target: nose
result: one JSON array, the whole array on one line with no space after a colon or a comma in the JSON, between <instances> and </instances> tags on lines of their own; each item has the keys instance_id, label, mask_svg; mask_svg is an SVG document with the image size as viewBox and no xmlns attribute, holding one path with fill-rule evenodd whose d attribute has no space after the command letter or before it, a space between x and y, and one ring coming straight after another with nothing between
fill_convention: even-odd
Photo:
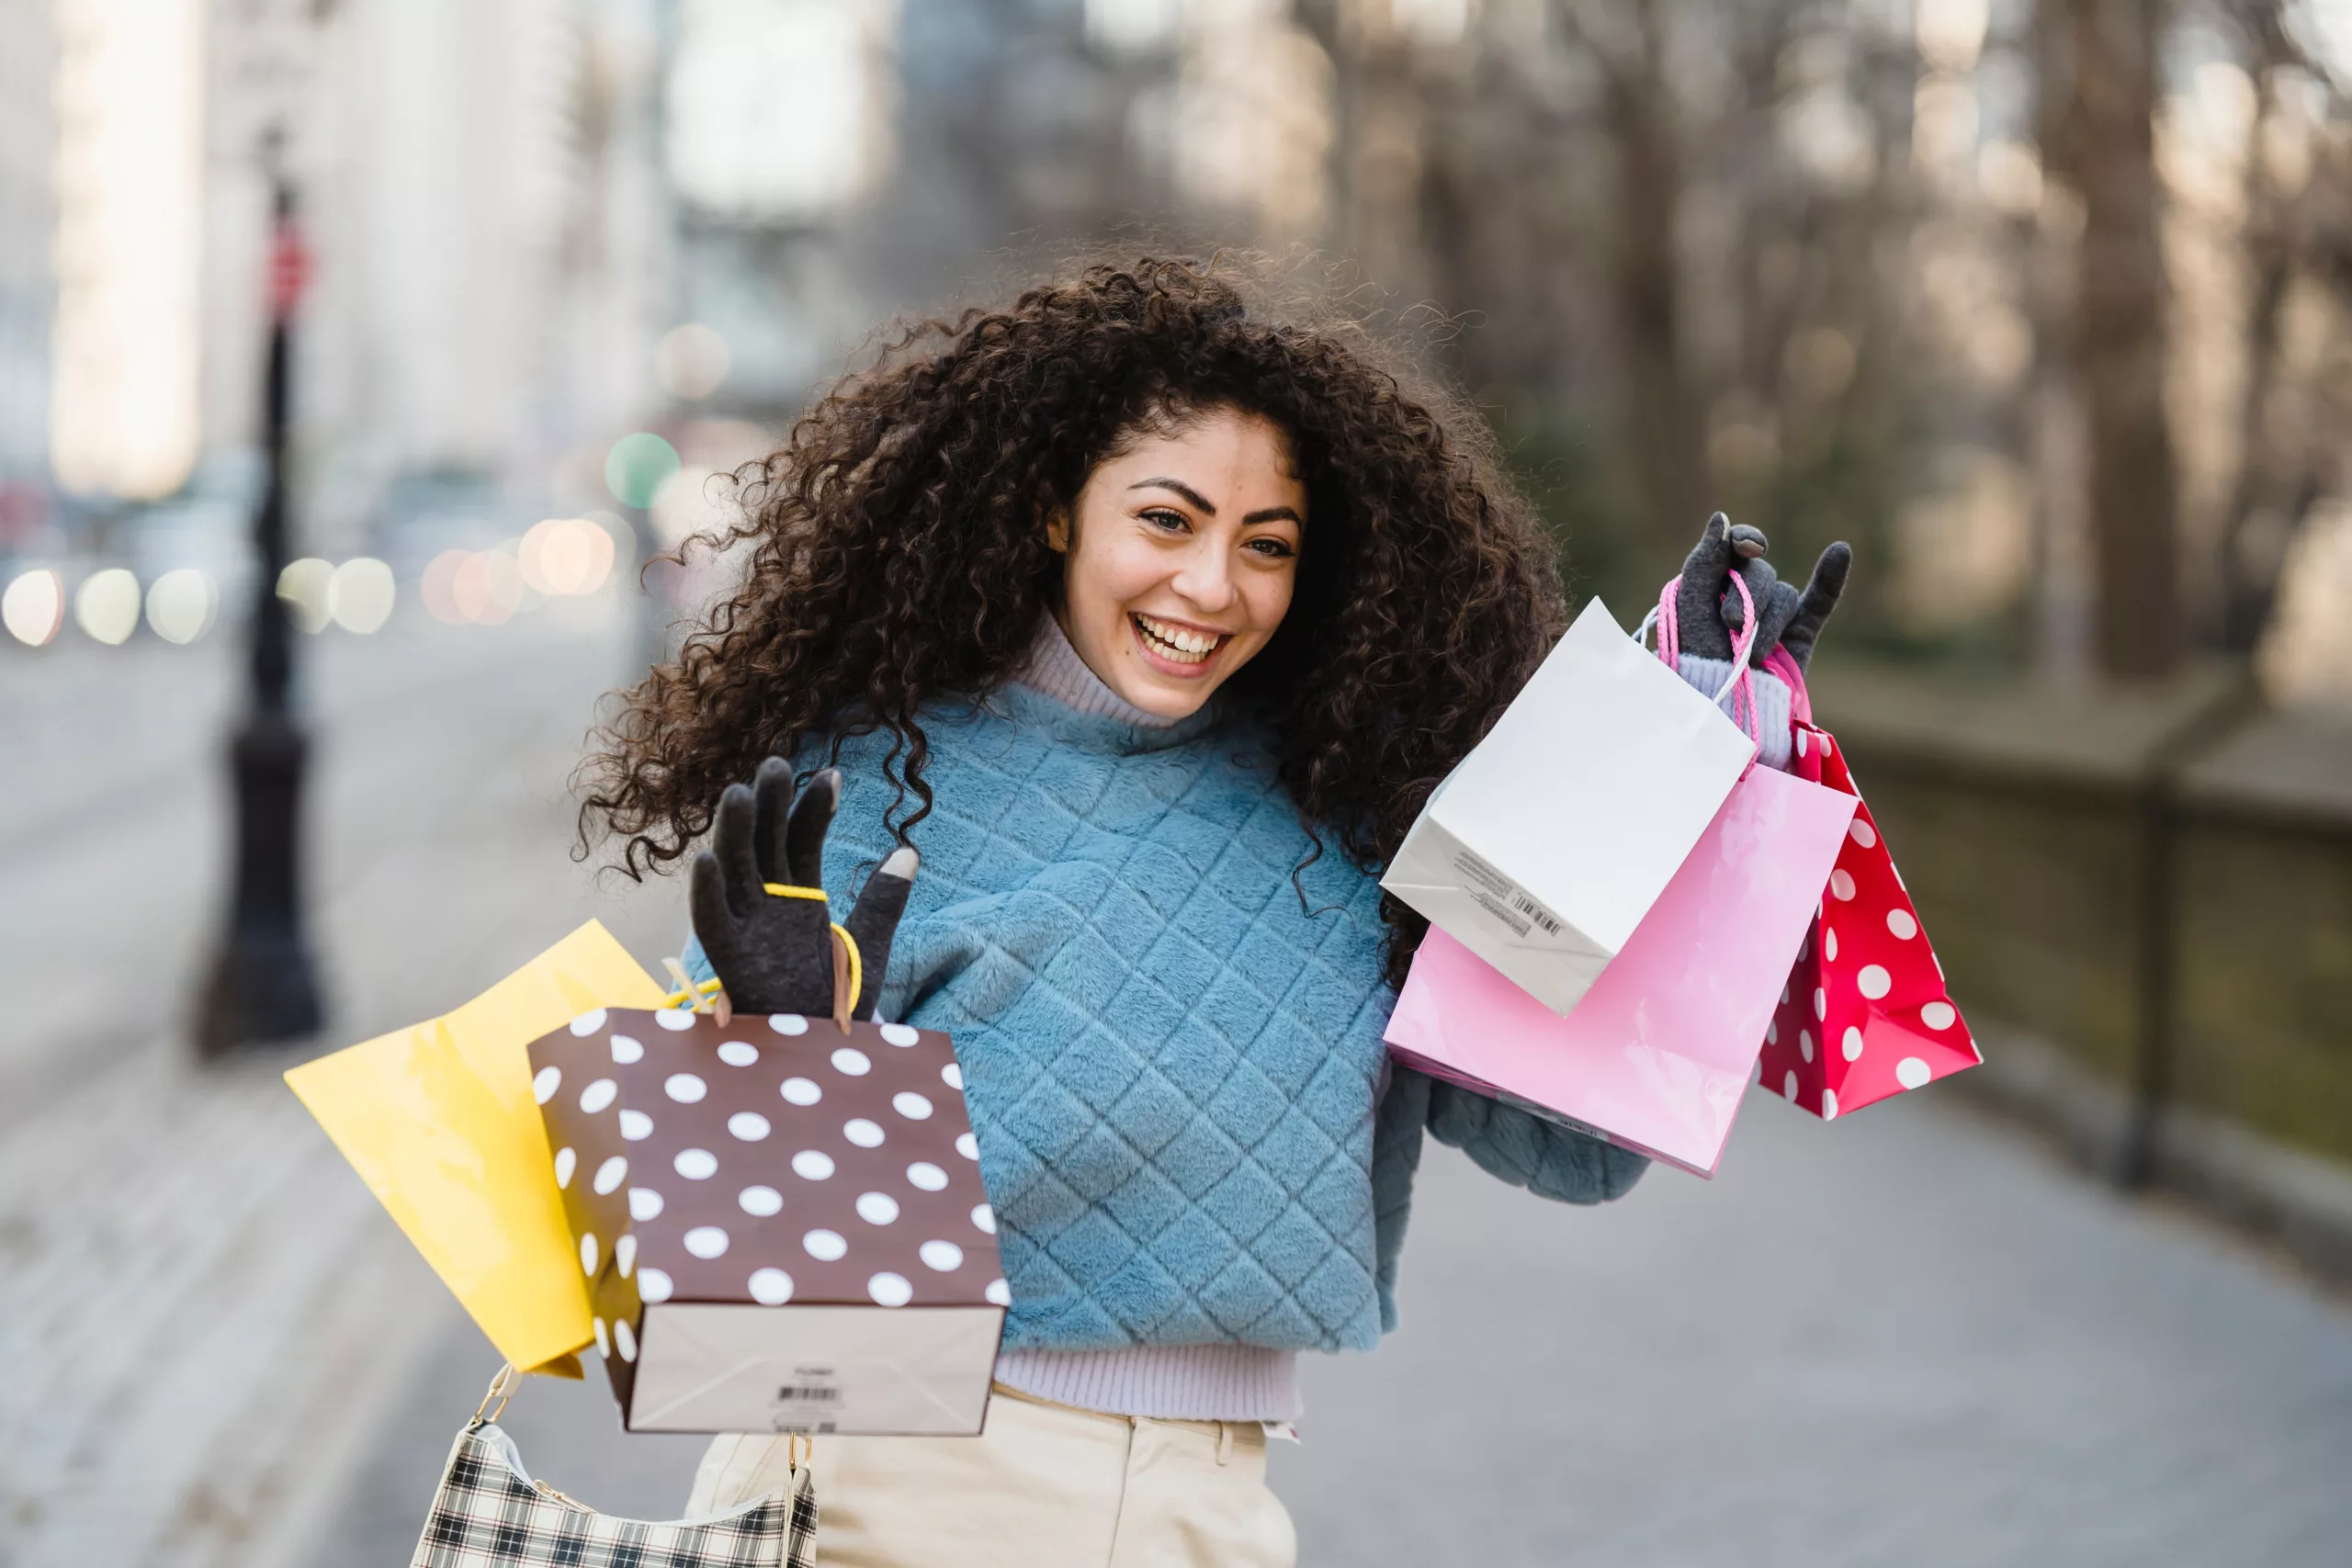
<instances>
[{"instance_id":1,"label":"nose","mask_svg":"<svg viewBox=\"0 0 2352 1568\"><path fill-rule=\"evenodd\" d=\"M1227 551L1212 537L1196 538L1170 584L1179 594L1206 615L1220 615L1234 603L1238 592Z\"/></svg>"}]
</instances>

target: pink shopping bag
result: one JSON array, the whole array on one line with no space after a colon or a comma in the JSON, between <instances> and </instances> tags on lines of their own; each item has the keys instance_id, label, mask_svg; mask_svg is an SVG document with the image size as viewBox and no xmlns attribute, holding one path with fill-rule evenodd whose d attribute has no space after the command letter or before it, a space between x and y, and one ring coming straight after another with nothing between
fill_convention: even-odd
<instances>
[{"instance_id":1,"label":"pink shopping bag","mask_svg":"<svg viewBox=\"0 0 2352 1568\"><path fill-rule=\"evenodd\" d=\"M1792 771L1851 797L1856 812L1767 1035L1760 1059L1762 1085L1826 1120L1977 1065L1983 1060L1946 987L1940 968L1871 814L1860 796L1841 750L1827 732L1814 726L1803 676L1778 649L1767 666L1790 684L1795 729Z\"/></svg>"}]
</instances>

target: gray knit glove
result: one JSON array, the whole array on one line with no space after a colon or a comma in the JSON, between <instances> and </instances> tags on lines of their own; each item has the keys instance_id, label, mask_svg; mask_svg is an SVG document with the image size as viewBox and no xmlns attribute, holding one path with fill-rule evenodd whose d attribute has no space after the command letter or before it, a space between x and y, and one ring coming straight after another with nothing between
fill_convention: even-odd
<instances>
[{"instance_id":1,"label":"gray knit glove","mask_svg":"<svg viewBox=\"0 0 2352 1568\"><path fill-rule=\"evenodd\" d=\"M1684 656L1727 661L1734 651L1734 635L1744 620L1743 605L1729 579L1735 565L1757 608L1759 627L1749 655L1749 664L1759 668L1776 646L1786 648L1801 671L1808 667L1819 632L1841 595L1851 563L1851 548L1840 540L1824 550L1803 593L1779 578L1765 557L1769 543L1761 531L1748 525L1732 526L1723 513L1711 516L1698 543L1685 561L1677 595L1678 630Z\"/></svg>"},{"instance_id":2,"label":"gray knit glove","mask_svg":"<svg viewBox=\"0 0 2352 1568\"><path fill-rule=\"evenodd\" d=\"M792 769L783 758L763 760L751 786L731 784L721 796L711 848L697 854L692 872L690 908L695 935L736 1012L824 1016L833 1011L833 954L830 913L821 895L823 845L840 797L841 774L831 768L816 775L795 804ZM873 874L842 925L859 951L861 977L852 1016L871 1019L920 858L911 847L900 847ZM802 890L800 895L769 893L769 884Z\"/></svg>"}]
</instances>

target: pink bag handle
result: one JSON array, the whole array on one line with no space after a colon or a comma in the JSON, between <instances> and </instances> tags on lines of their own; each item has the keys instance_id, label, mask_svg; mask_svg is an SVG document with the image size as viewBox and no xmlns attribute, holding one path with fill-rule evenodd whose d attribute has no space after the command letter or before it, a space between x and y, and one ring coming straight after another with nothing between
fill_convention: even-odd
<instances>
[{"instance_id":1,"label":"pink bag handle","mask_svg":"<svg viewBox=\"0 0 2352 1568\"><path fill-rule=\"evenodd\" d=\"M1766 671L1780 676L1792 694L1792 723L1812 726L1813 719L1808 693L1802 670L1784 646L1776 645L1765 661Z\"/></svg>"},{"instance_id":2,"label":"pink bag handle","mask_svg":"<svg viewBox=\"0 0 2352 1568\"><path fill-rule=\"evenodd\" d=\"M1735 696L1730 716L1752 739L1760 739L1760 720L1754 695L1748 659L1758 629L1752 595L1736 571L1729 577L1742 602L1744 614L1741 630L1735 637L1731 662L1733 672L1712 699L1719 705L1726 694ZM1657 658L1678 671L1680 653L1676 599L1681 579L1679 575L1662 587L1658 605L1649 613L1634 635L1638 643L1654 624L1657 634Z\"/></svg>"}]
</instances>

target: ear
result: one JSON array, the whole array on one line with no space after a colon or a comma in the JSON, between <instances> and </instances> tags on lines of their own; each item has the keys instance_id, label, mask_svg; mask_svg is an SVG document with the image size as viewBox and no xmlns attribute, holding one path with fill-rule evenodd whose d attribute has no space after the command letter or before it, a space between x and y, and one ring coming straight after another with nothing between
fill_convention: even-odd
<instances>
[{"instance_id":1,"label":"ear","mask_svg":"<svg viewBox=\"0 0 2352 1568\"><path fill-rule=\"evenodd\" d=\"M1047 517L1046 526L1046 540L1050 548L1057 553L1068 554L1069 548L1070 521L1067 508L1057 507Z\"/></svg>"}]
</instances>

